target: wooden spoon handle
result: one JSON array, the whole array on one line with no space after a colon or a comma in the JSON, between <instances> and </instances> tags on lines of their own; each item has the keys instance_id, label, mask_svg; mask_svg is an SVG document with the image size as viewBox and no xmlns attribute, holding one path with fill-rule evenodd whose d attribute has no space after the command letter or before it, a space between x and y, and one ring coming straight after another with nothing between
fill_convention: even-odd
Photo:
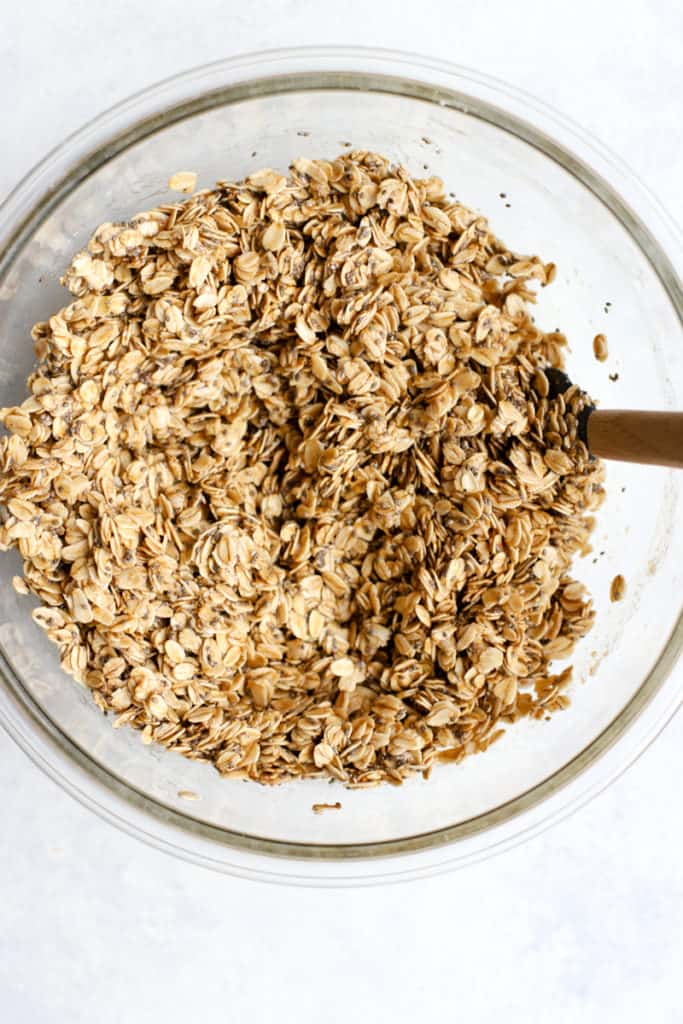
<instances>
[{"instance_id":1,"label":"wooden spoon handle","mask_svg":"<svg viewBox=\"0 0 683 1024\"><path fill-rule=\"evenodd\" d=\"M587 441L590 452L594 455L606 459L683 468L683 413L667 412L656 412L596 409L590 413L587 423Z\"/></svg>"}]
</instances>

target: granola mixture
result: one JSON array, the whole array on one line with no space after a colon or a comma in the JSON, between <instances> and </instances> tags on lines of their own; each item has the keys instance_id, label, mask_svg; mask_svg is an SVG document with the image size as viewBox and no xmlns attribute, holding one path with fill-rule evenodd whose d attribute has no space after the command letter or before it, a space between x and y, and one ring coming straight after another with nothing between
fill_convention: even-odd
<instances>
[{"instance_id":1,"label":"granola mixture","mask_svg":"<svg viewBox=\"0 0 683 1024\"><path fill-rule=\"evenodd\" d=\"M489 746L506 722L563 708L569 669L553 676L548 663L566 657L592 624L591 602L570 573L573 556L587 551L592 516L602 497L602 469L576 438L576 419L585 399L576 387L553 398L543 368L562 364L563 335L543 332L529 315L535 287L552 277L554 265L512 252L492 234L485 218L446 197L440 179L418 179L374 153L355 150L332 161L295 159L288 177L268 169L135 216L128 223L104 223L62 279L74 300L33 331L38 360L25 403L0 415L10 435L0 440L0 548L18 547L25 565L16 587L41 599L33 617L59 647L63 668L87 686L99 707L142 732L142 739L213 764L224 775L274 783L296 776L329 776L355 786L393 782ZM193 186L189 171L172 178L175 187Z\"/></svg>"}]
</instances>

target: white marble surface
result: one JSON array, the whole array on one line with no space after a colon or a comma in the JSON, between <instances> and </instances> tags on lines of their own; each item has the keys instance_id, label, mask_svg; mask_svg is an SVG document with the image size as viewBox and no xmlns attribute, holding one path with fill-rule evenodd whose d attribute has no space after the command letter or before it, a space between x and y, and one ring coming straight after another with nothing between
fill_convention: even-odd
<instances>
[{"instance_id":1,"label":"white marble surface","mask_svg":"<svg viewBox=\"0 0 683 1024\"><path fill-rule=\"evenodd\" d=\"M683 819L679 797L683 719L680 715L638 763L613 787L569 820L514 852L457 874L404 887L354 892L288 890L231 880L164 857L99 822L42 776L0 731L0 1019L8 1024L108 1024L168 1021L342 1022L354 1017L402 1022L459 1019L485 1024L492 1022L675 1022L683 1019L678 973L683 955ZM681 122L682 8L675 0L577 0L562 5L536 0L520 5L498 0L403 3L398 0L263 0L256 6L207 0L101 4L76 0L24 0L3 8L0 48L1 197L42 154L95 113L131 92L180 69L245 50L313 42L358 43L412 49L478 67L537 93L580 121L623 155L680 220Z\"/></svg>"}]
</instances>

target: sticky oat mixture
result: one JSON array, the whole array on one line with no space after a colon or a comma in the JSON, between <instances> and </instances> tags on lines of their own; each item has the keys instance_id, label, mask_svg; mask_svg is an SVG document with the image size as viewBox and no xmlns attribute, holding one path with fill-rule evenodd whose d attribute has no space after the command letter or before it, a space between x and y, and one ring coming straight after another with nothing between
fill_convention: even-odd
<instances>
[{"instance_id":1,"label":"sticky oat mixture","mask_svg":"<svg viewBox=\"0 0 683 1024\"><path fill-rule=\"evenodd\" d=\"M272 783L296 776L327 775L356 786L395 781L486 747L509 721L562 708L568 671L554 677L548 663L567 656L593 620L589 600L570 574L572 557L587 548L592 511L601 499L601 469L575 438L576 416L584 399L575 388L552 400L542 367L561 364L564 337L540 330L529 315L536 288L551 279L555 267L511 251L493 235L484 217L447 198L440 179L417 179L377 154L355 151L330 161L295 160L287 177L269 169L99 229L63 276L74 300L33 331L38 360L24 404L1 412L9 435L0 441L1 548L18 547L25 572L15 585L42 600L33 616L59 648L64 669L89 687L97 704L143 736L232 775Z\"/></svg>"}]
</instances>

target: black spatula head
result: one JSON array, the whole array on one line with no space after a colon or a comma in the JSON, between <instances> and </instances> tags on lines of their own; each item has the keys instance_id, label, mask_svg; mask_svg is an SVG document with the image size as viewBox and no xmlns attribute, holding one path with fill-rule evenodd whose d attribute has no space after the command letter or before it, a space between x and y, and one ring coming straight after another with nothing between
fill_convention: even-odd
<instances>
[{"instance_id":1,"label":"black spatula head","mask_svg":"<svg viewBox=\"0 0 683 1024\"><path fill-rule=\"evenodd\" d=\"M549 384L549 398L554 399L568 390L571 386L571 380L563 370L553 367L546 367L544 372Z\"/></svg>"},{"instance_id":2,"label":"black spatula head","mask_svg":"<svg viewBox=\"0 0 683 1024\"><path fill-rule=\"evenodd\" d=\"M554 367L546 367L544 372L549 384L549 391L548 398L554 399L563 394L572 386L572 382L566 373L561 369ZM588 420L591 414L594 410L594 406L590 405L586 405L580 412L578 416L577 429L577 433L580 440L588 447L587 428Z\"/></svg>"}]
</instances>

